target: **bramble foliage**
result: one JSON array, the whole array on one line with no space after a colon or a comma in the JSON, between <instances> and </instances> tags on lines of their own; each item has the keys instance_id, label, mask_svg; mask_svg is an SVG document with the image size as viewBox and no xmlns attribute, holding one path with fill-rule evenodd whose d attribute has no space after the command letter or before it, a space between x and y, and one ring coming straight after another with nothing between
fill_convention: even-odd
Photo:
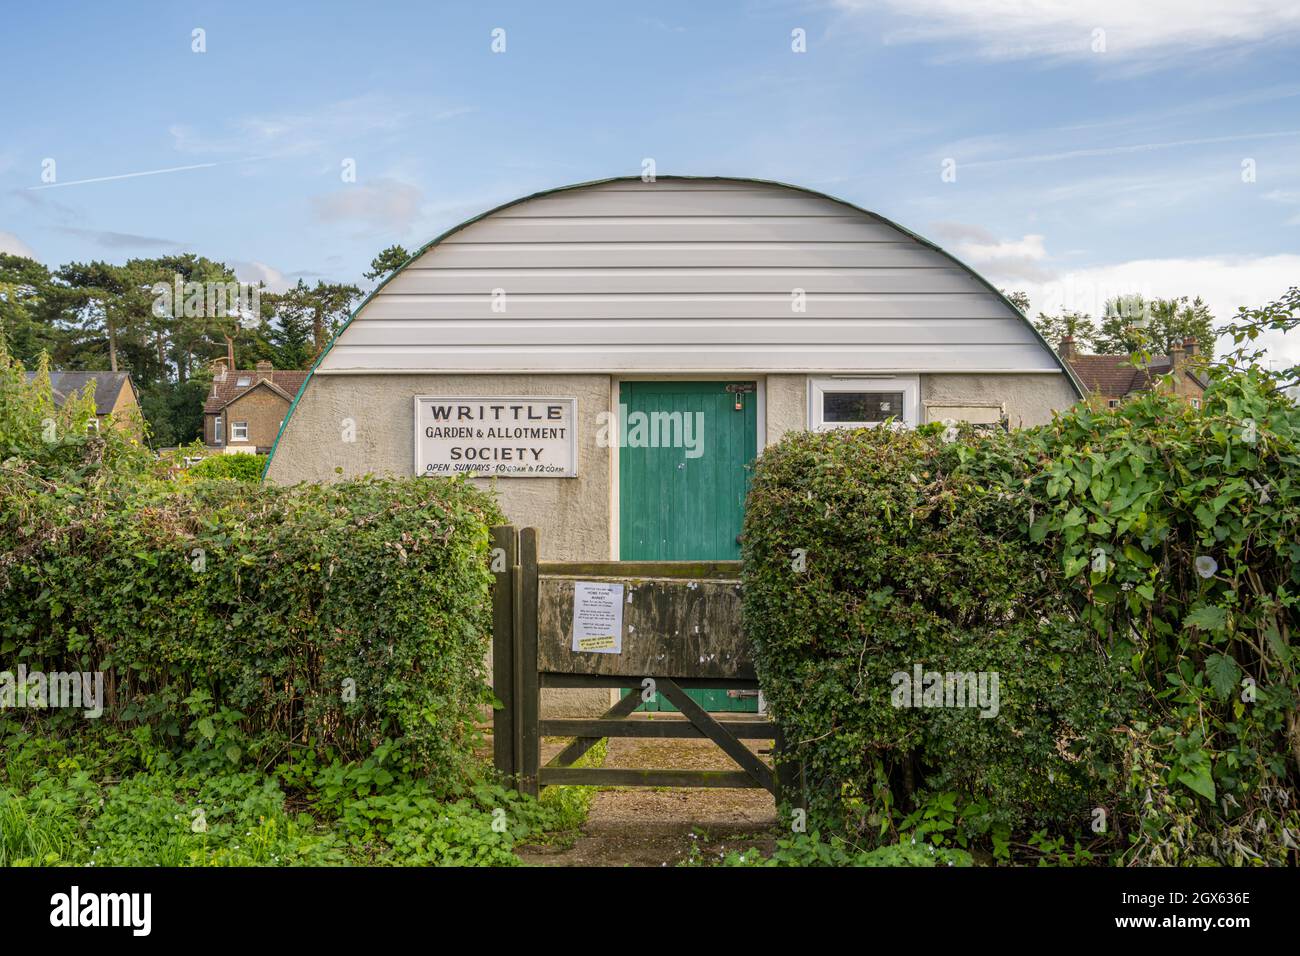
<instances>
[{"instance_id":1,"label":"bramble foliage","mask_svg":"<svg viewBox=\"0 0 1300 956\"><path fill-rule=\"evenodd\" d=\"M950 443L934 427L906 433L884 429L791 436L763 456L757 468L744 529L746 622L767 696L807 774L809 811L824 829L893 838L939 801L948 803L944 841L990 844L997 860L1017 855L1080 862L1099 854L1124 863L1281 862L1293 857L1300 826L1296 800L1300 731L1293 637L1300 569L1300 412L1267 375L1254 371L1214 378L1199 410L1157 391L1101 413L1083 403L1045 427L1007 436L962 435ZM919 662L926 671L998 671L1002 703L997 717L983 718L978 709L894 707L890 676ZM802 573L791 559L796 548L806 551Z\"/></svg>"}]
</instances>

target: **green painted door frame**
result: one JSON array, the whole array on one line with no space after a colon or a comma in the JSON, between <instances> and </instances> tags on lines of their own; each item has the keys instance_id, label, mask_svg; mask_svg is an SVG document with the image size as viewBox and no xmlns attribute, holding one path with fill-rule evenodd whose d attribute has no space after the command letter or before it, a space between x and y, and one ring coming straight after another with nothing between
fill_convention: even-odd
<instances>
[{"instance_id":1,"label":"green painted door frame","mask_svg":"<svg viewBox=\"0 0 1300 956\"><path fill-rule=\"evenodd\" d=\"M708 381L685 380L621 381L619 389L619 560L739 560L739 540L751 463L756 456L758 439L757 384L750 379ZM732 696L727 690L698 690L689 694L709 711L757 712L757 698ZM676 710L664 700L657 700L641 707L647 710Z\"/></svg>"}]
</instances>

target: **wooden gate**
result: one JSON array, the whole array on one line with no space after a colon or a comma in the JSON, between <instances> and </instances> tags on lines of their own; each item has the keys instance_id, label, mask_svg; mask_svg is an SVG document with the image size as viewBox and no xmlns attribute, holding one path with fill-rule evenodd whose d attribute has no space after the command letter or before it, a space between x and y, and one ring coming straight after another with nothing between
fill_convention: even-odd
<instances>
[{"instance_id":1,"label":"wooden gate","mask_svg":"<svg viewBox=\"0 0 1300 956\"><path fill-rule=\"evenodd\" d=\"M764 720L717 719L684 692L698 687L757 692L758 684L747 642L740 631L740 561L649 561L539 562L536 529L492 528L492 569L494 577L493 687L503 706L493 714L495 768L515 780L518 790L535 795L543 785L573 785L765 788L779 797L777 776L742 740L771 739L778 757L782 746L776 723ZM736 762L738 770L577 768L572 765L602 737L709 738ZM573 650L575 590L578 584L621 585L621 648L617 654ZM549 688L623 688L631 691L597 718L541 718L541 690ZM662 694L686 719L630 719L646 693ZM544 766L540 762L542 736L572 737L573 741Z\"/></svg>"}]
</instances>

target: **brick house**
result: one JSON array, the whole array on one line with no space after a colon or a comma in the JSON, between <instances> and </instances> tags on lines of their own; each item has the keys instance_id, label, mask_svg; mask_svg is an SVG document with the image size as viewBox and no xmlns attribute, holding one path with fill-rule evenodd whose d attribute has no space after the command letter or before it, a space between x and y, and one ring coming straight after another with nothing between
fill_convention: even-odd
<instances>
[{"instance_id":1,"label":"brick house","mask_svg":"<svg viewBox=\"0 0 1300 956\"><path fill-rule=\"evenodd\" d=\"M1090 396L1095 394L1110 408L1118 407L1127 397L1159 387L1168 387L1198 408L1207 383L1203 377L1192 368L1192 361L1197 355L1198 347L1195 339L1188 338L1168 355L1152 355L1150 364L1139 368L1131 364L1132 356L1125 354L1090 355L1077 353L1073 337L1066 336L1057 347L1058 355L1070 365ZM1161 385L1161 377L1174 373L1167 385Z\"/></svg>"},{"instance_id":2,"label":"brick house","mask_svg":"<svg viewBox=\"0 0 1300 956\"><path fill-rule=\"evenodd\" d=\"M233 452L238 451L268 453L273 445L281 424L308 372L275 370L269 362L258 362L255 370L229 370L223 362L218 362L211 389L204 406L204 443L211 448Z\"/></svg>"}]
</instances>

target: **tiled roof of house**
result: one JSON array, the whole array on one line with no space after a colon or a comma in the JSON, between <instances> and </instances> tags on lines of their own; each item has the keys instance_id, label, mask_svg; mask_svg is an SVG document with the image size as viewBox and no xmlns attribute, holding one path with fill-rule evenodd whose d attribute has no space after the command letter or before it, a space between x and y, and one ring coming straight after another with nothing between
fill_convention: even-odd
<instances>
[{"instance_id":1,"label":"tiled roof of house","mask_svg":"<svg viewBox=\"0 0 1300 956\"><path fill-rule=\"evenodd\" d=\"M129 383L134 391L129 372L95 371L58 371L50 370L50 376L55 404L60 407L70 395L80 393L91 380L95 381L94 398L97 415L103 416L111 413L121 392L124 383ZM35 378L36 372L27 372L27 381L31 382Z\"/></svg>"},{"instance_id":2,"label":"tiled roof of house","mask_svg":"<svg viewBox=\"0 0 1300 956\"><path fill-rule=\"evenodd\" d=\"M259 380L259 373L255 370L235 370L226 373L224 380L215 380L204 405L204 413L216 413L232 401L255 387ZM308 375L308 371L296 370L273 370L268 373L271 384L284 393L292 400ZM248 384L240 385L240 380L247 380Z\"/></svg>"},{"instance_id":3,"label":"tiled roof of house","mask_svg":"<svg viewBox=\"0 0 1300 956\"><path fill-rule=\"evenodd\" d=\"M1113 398L1122 398L1131 394L1151 390L1160 376L1170 373L1172 365L1168 355L1153 355L1149 366L1142 368L1131 365L1131 356L1124 354L1106 354L1102 355L1074 355L1068 361L1080 380L1090 392ZM1206 383L1190 370L1187 375L1203 387Z\"/></svg>"}]
</instances>

